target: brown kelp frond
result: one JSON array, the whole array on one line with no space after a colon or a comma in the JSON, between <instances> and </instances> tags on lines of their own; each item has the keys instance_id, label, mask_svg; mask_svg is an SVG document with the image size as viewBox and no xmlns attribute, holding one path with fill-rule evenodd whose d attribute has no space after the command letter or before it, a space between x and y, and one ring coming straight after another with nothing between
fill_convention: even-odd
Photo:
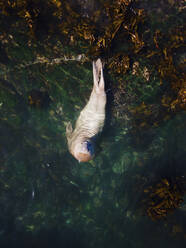
<instances>
[{"instance_id":1,"label":"brown kelp frond","mask_svg":"<svg viewBox=\"0 0 186 248\"><path fill-rule=\"evenodd\" d=\"M186 193L186 185L184 176L182 177L176 177L168 179L169 178L162 178L161 181L154 184L144 189L144 194L142 202L143 209L146 215L147 215L153 220L157 220L165 218L168 214L173 213L173 211L179 207L183 201L184 194Z\"/></svg>"}]
</instances>

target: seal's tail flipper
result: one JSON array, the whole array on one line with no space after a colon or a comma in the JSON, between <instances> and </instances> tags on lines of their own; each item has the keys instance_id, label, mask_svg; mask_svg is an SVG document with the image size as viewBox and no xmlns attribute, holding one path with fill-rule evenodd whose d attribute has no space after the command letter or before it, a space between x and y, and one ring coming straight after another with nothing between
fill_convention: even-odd
<instances>
[{"instance_id":1,"label":"seal's tail flipper","mask_svg":"<svg viewBox=\"0 0 186 248\"><path fill-rule=\"evenodd\" d=\"M101 60L102 59L97 59L97 61L93 61L93 72L94 84L97 89L105 90L104 89L104 85L103 70L103 66Z\"/></svg>"}]
</instances>

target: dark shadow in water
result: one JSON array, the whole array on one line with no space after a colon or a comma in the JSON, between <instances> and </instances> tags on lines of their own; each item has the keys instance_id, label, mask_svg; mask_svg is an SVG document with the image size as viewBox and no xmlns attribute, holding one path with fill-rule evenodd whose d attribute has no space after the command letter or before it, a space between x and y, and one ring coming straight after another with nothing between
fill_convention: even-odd
<instances>
[{"instance_id":1,"label":"dark shadow in water","mask_svg":"<svg viewBox=\"0 0 186 248\"><path fill-rule=\"evenodd\" d=\"M85 247L82 242L82 233L80 233L76 230L77 231L74 231L70 229L66 229L60 232L56 229L53 229L49 230L43 230L41 231L36 235L35 236L30 233L22 232L12 232L6 235L2 238L1 239L0 246L4 248L15 247L16 243L16 247L23 248L32 248L30 247L39 248L43 247L48 248L52 247L59 248L83 248Z\"/></svg>"}]
</instances>

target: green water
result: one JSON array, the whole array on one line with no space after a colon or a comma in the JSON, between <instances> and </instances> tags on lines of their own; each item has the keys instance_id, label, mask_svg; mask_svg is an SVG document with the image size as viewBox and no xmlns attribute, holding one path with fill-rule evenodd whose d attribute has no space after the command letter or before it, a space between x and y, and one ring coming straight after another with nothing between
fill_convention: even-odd
<instances>
[{"instance_id":1,"label":"green water","mask_svg":"<svg viewBox=\"0 0 186 248\"><path fill-rule=\"evenodd\" d=\"M146 82L141 75L134 75L131 68L122 78L124 89L119 82L119 77L108 70L106 62L104 73L107 91L107 105L105 126L102 133L97 137L95 158L87 163L78 163L70 154L67 147L65 132L66 123L70 121L75 122L81 110L85 105L89 97L92 87L92 70L91 57L87 57L84 61L77 61L76 56L82 52L82 48L71 50L66 44L60 43L54 37L49 43L39 40L29 46L23 31L20 35L18 29L7 27L1 19L1 25L7 33L14 37L5 36L1 37L0 84L0 247L53 247L112 248L116 247L139 248L154 247L165 248L186 247L186 199L175 209L165 217L154 221L148 215L142 203L144 198L144 188L161 183L164 178L174 181L178 179L185 182L186 146L186 116L184 110L174 111L166 111L161 105L161 95L169 91L170 86L168 80L162 84L156 70L141 54L135 55L143 68L147 65L151 74L150 81ZM130 110L140 106L144 102L151 107L152 114L148 118L131 114ZM63 61L56 63L53 59L62 57L67 55L76 61ZM53 54L57 46L59 54ZM51 59L43 62L43 57ZM143 128L144 121L148 125ZM113 44L113 51L117 50Z\"/></svg>"},{"instance_id":2,"label":"green water","mask_svg":"<svg viewBox=\"0 0 186 248\"><path fill-rule=\"evenodd\" d=\"M22 96L18 100L14 94L6 99L2 93L1 116L1 169L0 173L1 193L0 199L1 205L1 215L0 213L2 243L5 245L15 241L22 246L24 242L43 243L49 246L56 242L57 248L62 243L70 245L61 247L75 247L74 243L79 244L79 247L124 247L146 247L147 243L152 246L183 247L185 241L181 233L172 234L173 225L184 225L186 210L181 208L177 210L165 220L154 222L139 211L140 199L143 192L143 185L152 183L155 179L177 175L185 175L185 125L186 116L181 112L158 127L147 130L138 136L138 144L129 132L130 126L126 123L118 127L112 122L107 121L104 129L98 140L95 159L88 163L78 163L68 152L65 135L65 121L76 119L80 110L84 105L92 87L92 75L91 64L84 65L73 63L69 65L61 65L55 68L51 67L47 70L40 71L48 81L52 82L48 94L54 99L48 108L31 107ZM86 74L90 81L85 87L79 88L83 80L82 74ZM22 92L28 90L22 81L19 86ZM36 83L33 79L30 83L30 88L35 87ZM24 71L19 71L20 75L24 79ZM34 69L30 69L33 76L36 73ZM16 73L10 76L16 77ZM106 115L109 116L109 109ZM64 74L65 69L68 73Z\"/></svg>"}]
</instances>

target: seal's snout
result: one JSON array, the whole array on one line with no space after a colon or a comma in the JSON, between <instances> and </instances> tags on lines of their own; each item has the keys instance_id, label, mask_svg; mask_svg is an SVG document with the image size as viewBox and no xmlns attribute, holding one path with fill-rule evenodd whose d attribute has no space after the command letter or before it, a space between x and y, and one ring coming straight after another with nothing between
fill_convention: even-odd
<instances>
[{"instance_id":1,"label":"seal's snout","mask_svg":"<svg viewBox=\"0 0 186 248\"><path fill-rule=\"evenodd\" d=\"M80 162L87 162L91 160L92 160L93 157L89 154L83 153L80 153L76 154L75 158Z\"/></svg>"},{"instance_id":2,"label":"seal's snout","mask_svg":"<svg viewBox=\"0 0 186 248\"><path fill-rule=\"evenodd\" d=\"M93 158L94 154L94 148L92 143L90 143L92 142L88 140L86 141L85 141L77 146L76 152L73 154L76 159L80 162L87 162L91 160Z\"/></svg>"}]
</instances>

